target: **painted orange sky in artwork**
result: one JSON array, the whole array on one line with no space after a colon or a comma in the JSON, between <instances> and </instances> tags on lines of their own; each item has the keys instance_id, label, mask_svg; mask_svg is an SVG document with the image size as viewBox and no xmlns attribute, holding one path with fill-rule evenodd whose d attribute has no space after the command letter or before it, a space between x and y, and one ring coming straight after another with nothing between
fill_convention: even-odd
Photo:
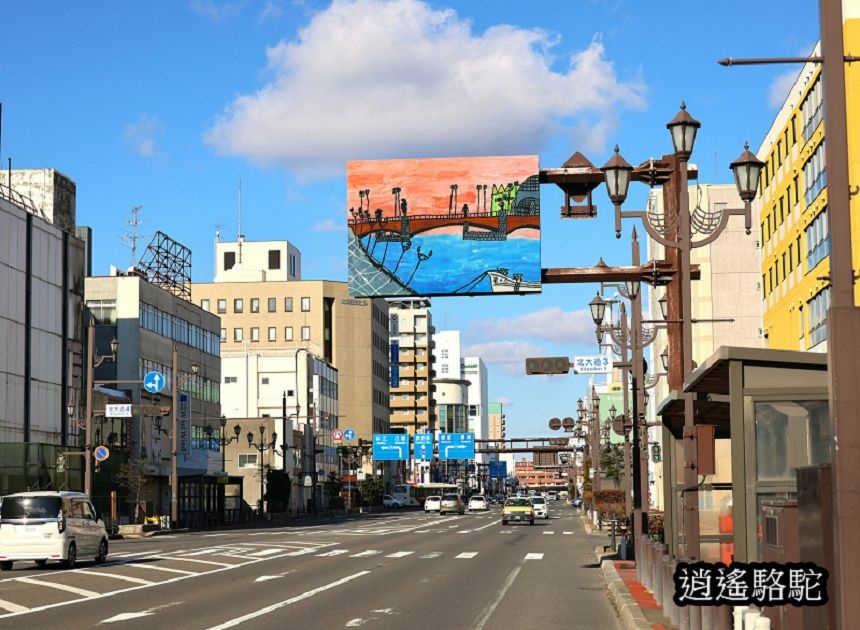
<instances>
[{"instance_id":1,"label":"painted orange sky in artwork","mask_svg":"<svg viewBox=\"0 0 860 630\"><path fill-rule=\"evenodd\" d=\"M360 205L359 190L370 189L370 210L372 215L377 208L382 209L384 217L399 216L395 211L392 189L398 186L401 190L400 197L407 200L409 215L430 214L443 214L448 212L452 184L457 184L457 212L466 204L474 211L478 204L476 185L487 185L488 208L493 184L500 185L524 181L530 176L538 176L539 168L538 155L523 156L502 156L459 158L429 158L390 160L351 161L347 163L347 220L349 208L358 209Z\"/></svg>"}]
</instances>

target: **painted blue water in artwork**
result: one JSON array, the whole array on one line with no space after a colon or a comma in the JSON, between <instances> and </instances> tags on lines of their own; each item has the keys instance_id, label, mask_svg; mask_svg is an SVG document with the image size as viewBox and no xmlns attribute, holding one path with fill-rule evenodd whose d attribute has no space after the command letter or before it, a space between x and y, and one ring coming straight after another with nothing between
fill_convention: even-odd
<instances>
[{"instance_id":1,"label":"painted blue water in artwork","mask_svg":"<svg viewBox=\"0 0 860 630\"><path fill-rule=\"evenodd\" d=\"M493 293L493 288L486 272L501 269L507 270L505 275L511 278L520 273L522 282L540 282L540 239L511 238L500 241L475 241L465 240L458 234L429 235L423 234L412 237L409 249L404 250L398 242L375 242L373 237L362 239L363 248L350 247L351 257L360 254L366 264L375 262L374 267L383 267L401 283L418 295ZM351 260L349 264L360 264L360 260ZM367 258L369 252L373 261Z\"/></svg>"}]
</instances>

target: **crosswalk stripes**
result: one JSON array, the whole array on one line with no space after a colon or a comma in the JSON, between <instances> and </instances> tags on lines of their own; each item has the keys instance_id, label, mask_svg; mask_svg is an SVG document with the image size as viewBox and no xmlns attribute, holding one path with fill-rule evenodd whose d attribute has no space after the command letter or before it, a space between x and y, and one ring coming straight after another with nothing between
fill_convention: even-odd
<instances>
[{"instance_id":1,"label":"crosswalk stripes","mask_svg":"<svg viewBox=\"0 0 860 630\"><path fill-rule=\"evenodd\" d=\"M356 554L351 555L350 557L357 558L368 557L376 555L383 552L380 550L376 550L370 549L372 550L366 550Z\"/></svg>"}]
</instances>

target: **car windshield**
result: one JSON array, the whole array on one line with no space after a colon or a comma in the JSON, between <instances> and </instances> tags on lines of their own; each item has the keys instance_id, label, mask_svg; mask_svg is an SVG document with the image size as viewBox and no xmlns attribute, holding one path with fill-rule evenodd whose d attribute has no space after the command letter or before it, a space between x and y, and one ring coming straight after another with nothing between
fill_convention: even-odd
<instances>
[{"instance_id":1,"label":"car windshield","mask_svg":"<svg viewBox=\"0 0 860 630\"><path fill-rule=\"evenodd\" d=\"M454 494L447 494L442 496L442 500L449 501L454 501L458 500L458 495Z\"/></svg>"},{"instance_id":2,"label":"car windshield","mask_svg":"<svg viewBox=\"0 0 860 630\"><path fill-rule=\"evenodd\" d=\"M511 498L506 501L505 506L525 506L527 507L532 505L530 501L526 498Z\"/></svg>"},{"instance_id":3,"label":"car windshield","mask_svg":"<svg viewBox=\"0 0 860 630\"><path fill-rule=\"evenodd\" d=\"M479 495L476 495L472 497L471 500L476 501L484 501L485 499L484 497Z\"/></svg>"},{"instance_id":4,"label":"car windshield","mask_svg":"<svg viewBox=\"0 0 860 630\"><path fill-rule=\"evenodd\" d=\"M7 496L3 498L2 503L0 503L0 518L5 519L44 518L57 518L60 511L61 499L56 496L12 497Z\"/></svg>"},{"instance_id":5,"label":"car windshield","mask_svg":"<svg viewBox=\"0 0 860 630\"><path fill-rule=\"evenodd\" d=\"M531 502L536 505L542 505L546 503L545 499L541 497L535 497L531 499Z\"/></svg>"}]
</instances>

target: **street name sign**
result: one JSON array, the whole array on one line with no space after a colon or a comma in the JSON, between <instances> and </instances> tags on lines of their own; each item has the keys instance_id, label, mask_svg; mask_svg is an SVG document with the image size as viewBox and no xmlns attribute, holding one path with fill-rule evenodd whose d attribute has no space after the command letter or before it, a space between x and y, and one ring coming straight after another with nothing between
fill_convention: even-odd
<instances>
[{"instance_id":1,"label":"street name sign","mask_svg":"<svg viewBox=\"0 0 860 630\"><path fill-rule=\"evenodd\" d=\"M611 373L613 368L613 362L606 356L597 355L595 356L576 356L571 364L575 374L588 374Z\"/></svg>"},{"instance_id":2,"label":"street name sign","mask_svg":"<svg viewBox=\"0 0 860 630\"><path fill-rule=\"evenodd\" d=\"M374 461L387 461L406 460L409 456L409 434L373 434L373 457Z\"/></svg>"},{"instance_id":3,"label":"street name sign","mask_svg":"<svg viewBox=\"0 0 860 630\"><path fill-rule=\"evenodd\" d=\"M433 437L432 433L417 433L413 436L414 446L414 458L420 460L431 460L433 457Z\"/></svg>"},{"instance_id":4,"label":"street name sign","mask_svg":"<svg viewBox=\"0 0 860 630\"><path fill-rule=\"evenodd\" d=\"M475 455L475 450L474 433L439 433L439 460L454 459L474 459Z\"/></svg>"},{"instance_id":5,"label":"street name sign","mask_svg":"<svg viewBox=\"0 0 860 630\"><path fill-rule=\"evenodd\" d=\"M105 416L115 418L132 418L132 404L129 403L125 404L106 404L105 409Z\"/></svg>"}]
</instances>

